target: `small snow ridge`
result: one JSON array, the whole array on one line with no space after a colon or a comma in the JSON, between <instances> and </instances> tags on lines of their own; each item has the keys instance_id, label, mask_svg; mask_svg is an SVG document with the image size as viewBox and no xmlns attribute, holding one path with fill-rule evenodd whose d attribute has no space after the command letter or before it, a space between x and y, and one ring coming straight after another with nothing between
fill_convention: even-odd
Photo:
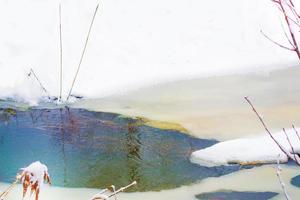
<instances>
[{"instance_id":1,"label":"small snow ridge","mask_svg":"<svg viewBox=\"0 0 300 200\"><path fill-rule=\"evenodd\" d=\"M221 142L210 147L193 152L190 159L192 163L196 163L203 166L216 166L234 164L240 164L244 165L253 164L259 164L276 163L279 155L279 161L283 163L288 161L288 158L285 153L280 150L280 149L270 137L270 136L265 134L262 136L250 137L237 139ZM285 135L282 131L274 134L273 135L275 138L286 150L292 154L293 150L289 144ZM294 149L295 153L300 153L300 141L297 136L293 129L289 129L287 133Z\"/></svg>"}]
</instances>

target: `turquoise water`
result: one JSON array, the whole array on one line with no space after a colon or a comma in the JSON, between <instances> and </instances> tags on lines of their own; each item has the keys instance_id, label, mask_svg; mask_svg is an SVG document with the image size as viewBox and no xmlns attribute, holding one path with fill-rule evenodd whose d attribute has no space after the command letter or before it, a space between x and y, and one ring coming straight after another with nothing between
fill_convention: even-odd
<instances>
[{"instance_id":1,"label":"turquoise water","mask_svg":"<svg viewBox=\"0 0 300 200\"><path fill-rule=\"evenodd\" d=\"M60 108L62 109L32 109L24 111L18 111L11 109L0 109L0 182L12 182L19 168L38 160L47 165L52 179L53 185L67 187L78 187L101 188L114 184L118 187L127 184L134 180L138 181L138 186L131 191L143 191L167 189L193 183L205 178L224 175L240 169L240 166L220 167L204 167L190 163L189 158L192 151L212 145L217 141L194 138L177 131L160 129L147 126L137 119L128 118L117 114L100 112L93 112L82 109Z\"/></svg>"}]
</instances>

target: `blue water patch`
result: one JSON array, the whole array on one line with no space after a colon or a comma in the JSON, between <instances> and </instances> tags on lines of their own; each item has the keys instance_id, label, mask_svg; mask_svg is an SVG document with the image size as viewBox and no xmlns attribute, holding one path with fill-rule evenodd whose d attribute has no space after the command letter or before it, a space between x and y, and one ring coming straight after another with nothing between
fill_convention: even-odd
<instances>
[{"instance_id":1,"label":"blue water patch","mask_svg":"<svg viewBox=\"0 0 300 200\"><path fill-rule=\"evenodd\" d=\"M278 193L272 192L242 192L232 191L228 191L224 190L226 191L218 191L210 193L203 193L196 196L197 199L202 200L267 200L272 198L279 194Z\"/></svg>"},{"instance_id":2,"label":"blue water patch","mask_svg":"<svg viewBox=\"0 0 300 200\"><path fill-rule=\"evenodd\" d=\"M82 109L62 108L60 109L31 109L24 111L19 111L12 109L0 109L0 182L11 182L20 168L38 160L47 165L54 185L68 187L78 187L101 188L114 184L118 187L136 180L139 184L131 191L143 191L167 189L193 183L205 178L224 175L240 169L239 165L214 167L205 167L194 164L189 161L190 154L195 150L207 147L218 142L213 140L198 139L180 132L172 130L164 130L147 126L141 120L122 116L118 114L101 112L93 112Z\"/></svg>"},{"instance_id":3,"label":"blue water patch","mask_svg":"<svg viewBox=\"0 0 300 200\"><path fill-rule=\"evenodd\" d=\"M294 177L291 179L291 184L297 187L300 187L300 175L298 175Z\"/></svg>"}]
</instances>

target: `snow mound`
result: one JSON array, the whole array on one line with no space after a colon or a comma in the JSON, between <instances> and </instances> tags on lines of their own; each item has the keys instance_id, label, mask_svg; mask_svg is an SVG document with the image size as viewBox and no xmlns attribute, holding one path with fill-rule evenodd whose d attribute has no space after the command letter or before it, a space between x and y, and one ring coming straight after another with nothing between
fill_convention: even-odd
<instances>
[{"instance_id":1,"label":"snow mound","mask_svg":"<svg viewBox=\"0 0 300 200\"><path fill-rule=\"evenodd\" d=\"M279 161L283 163L288 161L287 157L280 149L271 138L270 136L265 133L263 136L250 137L237 139L221 142L210 147L193 152L190 159L192 163L196 163L200 165L207 166L216 166L232 164L238 163L243 165L252 164L259 164L276 163L279 155ZM273 134L274 138L289 152L292 153L293 151L283 131ZM291 129L286 131L288 135L295 152L300 154L300 141L293 129Z\"/></svg>"},{"instance_id":2,"label":"snow mound","mask_svg":"<svg viewBox=\"0 0 300 200\"><path fill-rule=\"evenodd\" d=\"M30 165L24 168L19 169L23 172L31 174L30 180L32 183L33 185L36 181L37 182L39 183L39 187L42 187L44 182L44 177L45 173L48 174L48 170L47 166L43 164L39 161L37 161L30 164Z\"/></svg>"}]
</instances>

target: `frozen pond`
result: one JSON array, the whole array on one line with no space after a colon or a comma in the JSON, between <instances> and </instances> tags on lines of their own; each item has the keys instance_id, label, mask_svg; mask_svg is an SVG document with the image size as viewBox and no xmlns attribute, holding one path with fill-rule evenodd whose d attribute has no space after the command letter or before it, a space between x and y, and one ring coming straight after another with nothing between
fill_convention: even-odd
<instances>
[{"instance_id":1,"label":"frozen pond","mask_svg":"<svg viewBox=\"0 0 300 200\"><path fill-rule=\"evenodd\" d=\"M230 167L207 168L190 164L189 157L191 151L209 146L217 141L209 139L225 140L251 136L265 135L264 131L244 100L243 96L249 96L263 116L272 132L280 131L282 127L290 127L292 123L299 126L300 122L299 89L300 67L272 72L268 75L238 75L183 81L156 86L100 99L88 99L77 103L68 110L64 109L33 109L25 111L2 110L0 117L0 160L2 165L0 169L0 182L0 191L4 190L12 180L18 168L38 159L48 164L55 186L45 187L41 194L41 199L46 200L79 200L88 199L99 190L92 189L114 184L125 185L133 179L138 179L140 183L138 188L133 188L136 192L124 193L120 194L119 199L126 200L151 200L155 199L194 200L202 194L207 198L213 198L217 195L223 195L223 199L228 200L238 196L256 195L255 199L267 199L269 194L277 194L271 200L283 200L284 196L276 175L276 165L266 165L238 171L237 166ZM282 176L290 195L294 199L300 196L299 183L299 166L283 165ZM166 130L162 124L154 128L140 119L133 116L140 116L156 120L165 121L182 125L187 131ZM7 200L13 200L21 197L21 187L17 186ZM233 191L234 193L217 193L221 191ZM110 113L120 113L129 117ZM13 108L13 103L8 106Z\"/></svg>"}]
</instances>

